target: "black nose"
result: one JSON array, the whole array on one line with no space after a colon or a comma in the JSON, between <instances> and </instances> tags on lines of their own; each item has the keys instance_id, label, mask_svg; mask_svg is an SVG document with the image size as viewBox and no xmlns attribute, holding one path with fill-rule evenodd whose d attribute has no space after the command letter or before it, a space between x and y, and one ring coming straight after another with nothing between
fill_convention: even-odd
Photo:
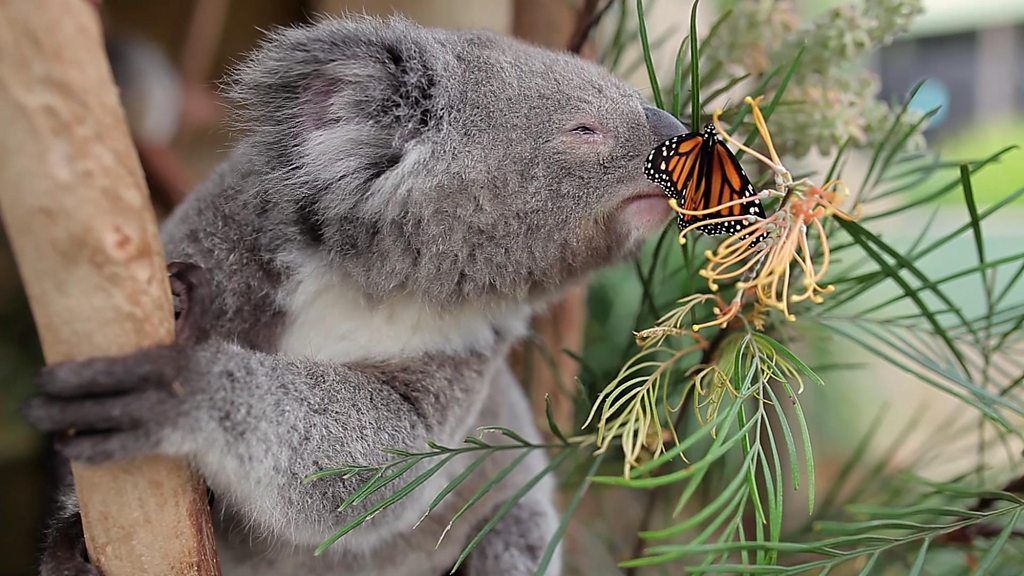
<instances>
[{"instance_id":1,"label":"black nose","mask_svg":"<svg viewBox=\"0 0 1024 576\"><path fill-rule=\"evenodd\" d=\"M659 143L672 137L687 131L686 127L677 119L672 115L665 111L658 108L648 106L644 106L644 111L650 128L656 139Z\"/></svg>"}]
</instances>

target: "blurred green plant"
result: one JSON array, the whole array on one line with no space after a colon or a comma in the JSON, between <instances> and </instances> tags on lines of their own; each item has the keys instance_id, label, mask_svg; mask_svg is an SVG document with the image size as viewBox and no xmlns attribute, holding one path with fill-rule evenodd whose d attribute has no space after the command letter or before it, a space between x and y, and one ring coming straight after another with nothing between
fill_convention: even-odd
<instances>
[{"instance_id":1,"label":"blurred green plant","mask_svg":"<svg viewBox=\"0 0 1024 576\"><path fill-rule=\"evenodd\" d=\"M694 17L670 71L658 70L653 51L672 38L649 38L646 20L654 2L635 1L607 11L610 29L600 59L613 70L646 69L655 103L668 107L697 127L710 106L749 156L756 155L759 124L771 123L774 146L768 168L752 171L757 189L777 188L764 201L771 218L782 218L797 200L814 209L842 201L837 191L851 158L861 157L864 167L849 185L855 218L819 218L786 224L802 241L772 278L806 288L807 293L765 292L752 310L743 309L745 292L759 290L756 281L727 281L721 251L729 241L695 237L679 248L674 222L629 266L602 277L591 290L586 350L579 359L578 429L568 434L548 419L554 442L529 443L512 430L497 428L501 443L472 435L459 448L432 444L420 452L392 451L388 464L370 468L356 464L315 472L309 481L336 475L362 475L366 483L340 505L353 506L376 494L375 505L323 542L322 550L424 484L459 455L470 462L436 496L427 515L499 449L522 453L478 490L449 522L454 522L534 451L546 451L551 464L524 484L469 541L458 564L523 496L545 476L559 474L571 497L536 574L544 574L579 504L594 483L642 492L648 499L631 557L621 563L629 574L643 567L672 565L674 573L783 574L1020 574L1024 481L1019 457L1024 417L1024 297L1024 249L997 256L986 241L987 224L1024 193L1024 188L992 202L980 203L975 176L1012 151L1010 146L972 160L950 162L925 149L921 135L930 115L877 101L877 84L863 69L861 58L905 30L921 6L918 0L870 0L838 7L804 25L786 2L737 2L699 36ZM881 416L872 423L817 498L811 419L798 399L824 386L824 364L816 370L791 351L804 340L823 336L848 343L958 401L957 417L931 432L920 419L911 419L887 445L878 450ZM938 481L921 475L925 465L963 453L966 441L976 460ZM780 182L780 157L796 162L814 150L830 161ZM941 232L935 227L937 206L954 198L962 205L962 225ZM889 243L878 225L896 220L912 232L910 246ZM675 501L669 521L655 526L654 499ZM763 117L734 97L739 92L765 96ZM928 441L897 462L913 431L926 433ZM970 259L951 257L954 244L970 243ZM806 516L792 517L794 494L806 503ZM640 58L630 63L629 46L640 44ZM973 302L951 295L966 285ZM799 193L788 205L787 186Z\"/></svg>"}]
</instances>

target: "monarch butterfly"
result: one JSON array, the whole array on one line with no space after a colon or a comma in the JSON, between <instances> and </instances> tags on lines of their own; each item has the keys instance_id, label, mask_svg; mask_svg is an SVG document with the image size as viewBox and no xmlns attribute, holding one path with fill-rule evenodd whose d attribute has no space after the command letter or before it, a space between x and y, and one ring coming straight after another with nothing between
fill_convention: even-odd
<instances>
[{"instance_id":1,"label":"monarch butterfly","mask_svg":"<svg viewBox=\"0 0 1024 576\"><path fill-rule=\"evenodd\" d=\"M751 197L757 194L737 159L718 133L713 123L708 123L701 131L678 135L657 146L650 154L645 163L644 172L648 179L659 185L685 210L693 212L714 210L702 215L678 215L679 228L684 229L704 221L713 221L696 227L706 235L736 234L758 219L767 217L759 199L716 208L733 201Z\"/></svg>"}]
</instances>

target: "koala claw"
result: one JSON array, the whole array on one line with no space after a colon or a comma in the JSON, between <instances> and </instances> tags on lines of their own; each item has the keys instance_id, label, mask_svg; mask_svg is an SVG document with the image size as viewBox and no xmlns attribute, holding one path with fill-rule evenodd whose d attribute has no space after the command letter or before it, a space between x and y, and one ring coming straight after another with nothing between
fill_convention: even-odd
<instances>
[{"instance_id":1,"label":"koala claw","mask_svg":"<svg viewBox=\"0 0 1024 576\"><path fill-rule=\"evenodd\" d=\"M177 408L188 391L181 381L193 345L206 338L205 329L201 327L210 299L205 270L193 264L174 263L168 267L173 291L180 308L176 322L176 343L142 350L122 357L107 357L60 363L43 369L37 378L40 395L30 400L23 409L25 417L42 432L62 433L56 440L56 447L70 459L97 462L140 455L158 449L161 429L180 413Z\"/></svg>"},{"instance_id":2,"label":"koala claw","mask_svg":"<svg viewBox=\"0 0 1024 576\"><path fill-rule=\"evenodd\" d=\"M160 428L176 415L176 411L167 407L177 406L181 396L177 383L188 353L181 346L171 345L144 350L124 357L91 359L54 365L43 370L37 380L42 394L30 400L23 409L26 419L43 432L64 432L57 438L56 447L71 459L96 462L133 456L157 449Z\"/></svg>"}]
</instances>

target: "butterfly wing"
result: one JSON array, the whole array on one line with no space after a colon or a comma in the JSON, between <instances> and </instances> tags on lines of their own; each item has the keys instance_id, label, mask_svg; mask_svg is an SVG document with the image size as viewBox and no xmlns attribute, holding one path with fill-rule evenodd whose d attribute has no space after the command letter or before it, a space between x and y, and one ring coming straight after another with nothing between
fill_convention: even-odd
<instances>
[{"instance_id":1,"label":"butterfly wing","mask_svg":"<svg viewBox=\"0 0 1024 576\"><path fill-rule=\"evenodd\" d=\"M694 211L711 209L738 200L755 196L757 193L734 154L721 140L716 139L708 146L706 169L699 182L695 184L693 202L688 202L686 208ZM687 218L686 226L702 221L733 217L751 216L757 219L763 219L767 216L759 199L747 202L734 204L704 215ZM751 224L745 218L726 221L712 222L701 226L697 229L707 235L736 234Z\"/></svg>"},{"instance_id":2,"label":"butterfly wing","mask_svg":"<svg viewBox=\"0 0 1024 576\"><path fill-rule=\"evenodd\" d=\"M699 172L699 160L705 139L700 133L693 132L673 137L659 145L650 153L645 163L644 172L648 179L662 187L669 196L678 202L682 203L686 195L687 190L691 185L694 175Z\"/></svg>"},{"instance_id":3,"label":"butterfly wing","mask_svg":"<svg viewBox=\"0 0 1024 576\"><path fill-rule=\"evenodd\" d=\"M647 158L644 171L648 179L660 186L686 210L696 212L707 210L744 198L755 196L756 192L734 154L717 135L713 125L709 124L702 132L692 132L674 137L657 146ZM701 215L679 215L678 222L681 229L701 222L733 217L738 219L700 224L696 230L708 235L735 234L750 224L748 220L738 218L745 215L761 219L766 217L763 207L759 200L735 204Z\"/></svg>"}]
</instances>

